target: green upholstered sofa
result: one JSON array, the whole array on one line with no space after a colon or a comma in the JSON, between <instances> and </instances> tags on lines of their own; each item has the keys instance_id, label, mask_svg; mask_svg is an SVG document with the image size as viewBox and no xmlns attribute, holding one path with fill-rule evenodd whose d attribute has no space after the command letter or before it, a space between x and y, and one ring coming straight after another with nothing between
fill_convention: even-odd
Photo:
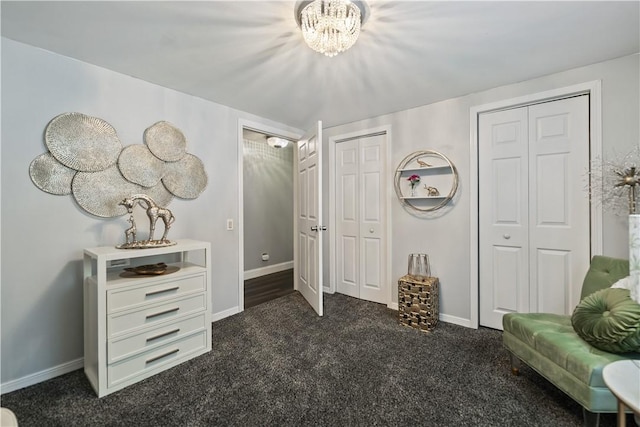
<instances>
[{"instance_id":1,"label":"green upholstered sofa","mask_svg":"<svg viewBox=\"0 0 640 427\"><path fill-rule=\"evenodd\" d=\"M512 371L517 376L520 361L524 362L576 401L583 407L584 420L585 426L599 426L600 413L617 412L617 401L605 384L602 377L603 367L613 361L632 358L640 360L640 353L613 354L596 349L578 336L573 329L570 315L561 315L545 313L510 313L503 316L503 344L510 354ZM628 261L602 256L594 256L584 280L581 295L581 299L596 291L610 286L615 282L629 274Z\"/></svg>"}]
</instances>

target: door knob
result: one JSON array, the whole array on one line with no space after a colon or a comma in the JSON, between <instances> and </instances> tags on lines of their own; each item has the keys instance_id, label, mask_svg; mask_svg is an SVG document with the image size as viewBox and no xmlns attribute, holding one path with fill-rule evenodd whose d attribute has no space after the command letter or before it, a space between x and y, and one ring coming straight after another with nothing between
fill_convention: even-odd
<instances>
[{"instance_id":1,"label":"door knob","mask_svg":"<svg viewBox=\"0 0 640 427\"><path fill-rule=\"evenodd\" d=\"M503 238L508 240L508 238L509 240L511 236L509 234L505 234L504 233Z\"/></svg>"},{"instance_id":2,"label":"door knob","mask_svg":"<svg viewBox=\"0 0 640 427\"><path fill-rule=\"evenodd\" d=\"M370 233L374 233L374 228L370 228L369 231Z\"/></svg>"},{"instance_id":3,"label":"door knob","mask_svg":"<svg viewBox=\"0 0 640 427\"><path fill-rule=\"evenodd\" d=\"M318 226L312 226L311 229L311 231L316 231L317 233L318 229Z\"/></svg>"}]
</instances>

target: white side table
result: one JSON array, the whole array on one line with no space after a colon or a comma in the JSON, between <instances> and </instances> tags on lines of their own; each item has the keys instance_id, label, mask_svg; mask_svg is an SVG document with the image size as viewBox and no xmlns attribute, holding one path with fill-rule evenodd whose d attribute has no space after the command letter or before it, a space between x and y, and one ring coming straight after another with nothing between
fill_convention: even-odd
<instances>
[{"instance_id":1,"label":"white side table","mask_svg":"<svg viewBox=\"0 0 640 427\"><path fill-rule=\"evenodd\" d=\"M620 360L606 365L603 370L603 378L605 383L612 393L618 399L618 427L625 427L626 421L625 409L628 408L635 413L636 421L640 421L640 360Z\"/></svg>"},{"instance_id":2,"label":"white side table","mask_svg":"<svg viewBox=\"0 0 640 427\"><path fill-rule=\"evenodd\" d=\"M15 415L10 409L6 408L0 408L0 426L5 427L18 427L18 424L17 419Z\"/></svg>"}]
</instances>

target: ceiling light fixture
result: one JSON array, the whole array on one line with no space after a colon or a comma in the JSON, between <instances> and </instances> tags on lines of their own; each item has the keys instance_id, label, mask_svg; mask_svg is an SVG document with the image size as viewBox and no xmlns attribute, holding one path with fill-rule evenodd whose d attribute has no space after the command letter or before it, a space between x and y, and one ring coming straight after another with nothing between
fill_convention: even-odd
<instances>
[{"instance_id":1,"label":"ceiling light fixture","mask_svg":"<svg viewBox=\"0 0 640 427\"><path fill-rule=\"evenodd\" d=\"M268 137L267 140L268 145L274 148L283 148L287 146L289 141L285 139L277 137Z\"/></svg>"},{"instance_id":2,"label":"ceiling light fixture","mask_svg":"<svg viewBox=\"0 0 640 427\"><path fill-rule=\"evenodd\" d=\"M337 0L314 0L312 1L297 1L295 9L296 20L301 29L305 41L312 49L325 55L331 57L350 48L357 41L361 27L368 16L368 8L365 2L361 1Z\"/></svg>"}]
</instances>

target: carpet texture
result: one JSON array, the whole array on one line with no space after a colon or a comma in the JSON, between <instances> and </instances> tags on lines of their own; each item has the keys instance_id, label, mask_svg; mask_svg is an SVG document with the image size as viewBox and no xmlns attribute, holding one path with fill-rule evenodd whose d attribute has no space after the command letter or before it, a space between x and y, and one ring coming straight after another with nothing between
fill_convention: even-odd
<instances>
[{"instance_id":1,"label":"carpet texture","mask_svg":"<svg viewBox=\"0 0 640 427\"><path fill-rule=\"evenodd\" d=\"M325 317L317 317L298 292L255 307L213 324L213 350L209 353L103 398L97 398L81 370L2 396L1 404L14 411L21 426L507 426L582 426L582 408L533 371L523 366L519 378L511 375L506 351L502 347L500 331L483 328L475 330L440 322L435 330L428 334L398 324L396 312L379 305L336 294L325 296ZM603 427L615 426L616 414L604 414L601 423Z\"/></svg>"}]
</instances>

